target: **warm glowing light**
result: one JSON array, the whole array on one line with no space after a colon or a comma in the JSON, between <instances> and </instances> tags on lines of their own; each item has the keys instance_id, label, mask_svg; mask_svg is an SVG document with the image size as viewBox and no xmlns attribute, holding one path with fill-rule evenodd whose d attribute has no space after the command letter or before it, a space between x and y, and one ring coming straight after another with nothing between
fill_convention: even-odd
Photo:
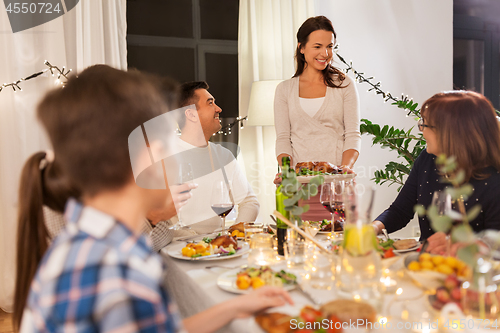
<instances>
[{"instance_id":1,"label":"warm glowing light","mask_svg":"<svg viewBox=\"0 0 500 333\"><path fill-rule=\"evenodd\" d=\"M401 295L403 293L403 289L402 288L398 288L396 292L397 295Z\"/></svg>"}]
</instances>

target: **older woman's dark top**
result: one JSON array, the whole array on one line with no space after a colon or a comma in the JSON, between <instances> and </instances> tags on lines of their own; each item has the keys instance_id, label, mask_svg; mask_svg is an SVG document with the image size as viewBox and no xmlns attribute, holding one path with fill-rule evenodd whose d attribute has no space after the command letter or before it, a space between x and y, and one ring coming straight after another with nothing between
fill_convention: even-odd
<instances>
[{"instance_id":1,"label":"older woman's dark top","mask_svg":"<svg viewBox=\"0 0 500 333\"><path fill-rule=\"evenodd\" d=\"M416 160L408 178L396 199L387 210L375 219L383 223L389 233L401 229L407 225L414 215L414 207L417 203L427 207L431 204L434 191L442 189L450 184L440 182L441 177L437 172L435 161L436 156L428 153L425 149ZM485 170L490 176L485 180L470 179L470 183L474 188L474 192L465 203L466 210L479 203L482 208L481 213L474 220L469 223L476 233L486 229L500 229L500 172L491 166ZM421 240L426 239L435 232L431 229L429 218L425 217L419 217L419 221L421 232Z\"/></svg>"}]
</instances>

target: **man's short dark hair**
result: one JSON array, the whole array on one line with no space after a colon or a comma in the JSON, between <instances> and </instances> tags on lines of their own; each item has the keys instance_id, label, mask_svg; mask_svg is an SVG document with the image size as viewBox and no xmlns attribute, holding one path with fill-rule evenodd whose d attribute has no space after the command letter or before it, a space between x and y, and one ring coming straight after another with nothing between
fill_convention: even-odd
<instances>
[{"instance_id":1,"label":"man's short dark hair","mask_svg":"<svg viewBox=\"0 0 500 333\"><path fill-rule=\"evenodd\" d=\"M209 86L207 82L203 81L193 81L191 82L187 82L182 84L180 88L180 92L179 105L180 107L184 107L190 105L195 104L200 100L195 95L195 91L199 89L204 89L208 90ZM181 114L178 120L178 124L180 131L184 128L186 121L185 115Z\"/></svg>"},{"instance_id":2,"label":"man's short dark hair","mask_svg":"<svg viewBox=\"0 0 500 333\"><path fill-rule=\"evenodd\" d=\"M209 85L204 81L193 81L191 82L187 82L181 85L180 102L180 106L182 107L197 103L199 101L198 100L195 96L195 91L198 89L204 89L208 90L209 89Z\"/></svg>"},{"instance_id":3,"label":"man's short dark hair","mask_svg":"<svg viewBox=\"0 0 500 333\"><path fill-rule=\"evenodd\" d=\"M64 172L83 194L93 196L103 191L120 189L133 179L128 143L128 137L134 129L149 120L168 111L156 84L150 78L137 71L127 72L104 65L98 65L87 68L76 77L70 78L63 89L59 88L48 93L38 106L37 115L47 131L57 157Z\"/></svg>"}]
</instances>

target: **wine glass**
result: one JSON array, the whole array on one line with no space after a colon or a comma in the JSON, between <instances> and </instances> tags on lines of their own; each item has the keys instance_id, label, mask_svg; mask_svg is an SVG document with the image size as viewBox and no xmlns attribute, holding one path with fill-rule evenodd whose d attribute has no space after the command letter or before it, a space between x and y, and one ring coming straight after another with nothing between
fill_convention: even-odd
<instances>
[{"instance_id":1,"label":"wine glass","mask_svg":"<svg viewBox=\"0 0 500 333\"><path fill-rule=\"evenodd\" d=\"M331 230L333 233L333 213L332 206L333 194L332 189L333 191L332 183L326 183L321 186L320 197L320 201L324 208L326 209L332 214L331 219Z\"/></svg>"},{"instance_id":2,"label":"wine glass","mask_svg":"<svg viewBox=\"0 0 500 333\"><path fill-rule=\"evenodd\" d=\"M438 190L433 193L431 204L437 207L438 214L441 216L450 215L452 208L452 200L451 195L447 193L443 190ZM451 240L450 236L451 232L451 227L446 233L446 251L445 256L450 256Z\"/></svg>"},{"instance_id":3,"label":"wine glass","mask_svg":"<svg viewBox=\"0 0 500 333\"><path fill-rule=\"evenodd\" d=\"M182 163L178 165L178 176L176 182L180 185L187 183L194 183L194 176L192 167L190 163ZM181 217L181 211L182 207L176 207L178 219L178 223L169 228L175 230L186 229L190 229L190 227L184 224ZM179 194L187 193L189 191L184 191Z\"/></svg>"},{"instance_id":4,"label":"wine glass","mask_svg":"<svg viewBox=\"0 0 500 333\"><path fill-rule=\"evenodd\" d=\"M232 196L230 182L220 181L216 181L213 186L211 200L211 207L216 214L221 218L221 234L226 234L225 225L225 217L230 213L234 206L234 202Z\"/></svg>"},{"instance_id":5,"label":"wine glass","mask_svg":"<svg viewBox=\"0 0 500 333\"><path fill-rule=\"evenodd\" d=\"M343 195L345 187L345 180L335 180L331 183L332 191L332 197L331 206L333 215L331 221L338 222L343 226L345 219L345 212L343 199ZM334 231L334 229L331 230Z\"/></svg>"}]
</instances>

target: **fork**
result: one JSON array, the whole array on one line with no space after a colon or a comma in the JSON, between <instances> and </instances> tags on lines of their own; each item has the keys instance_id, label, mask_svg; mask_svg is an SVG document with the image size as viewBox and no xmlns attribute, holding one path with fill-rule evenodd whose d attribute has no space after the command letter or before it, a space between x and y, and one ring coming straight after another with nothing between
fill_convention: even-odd
<instances>
[{"instance_id":1,"label":"fork","mask_svg":"<svg viewBox=\"0 0 500 333\"><path fill-rule=\"evenodd\" d=\"M209 265L211 266L206 266L205 269L219 268L228 269L228 270L240 268L242 269L247 267L247 265L241 265L233 267L229 267L220 265Z\"/></svg>"}]
</instances>

